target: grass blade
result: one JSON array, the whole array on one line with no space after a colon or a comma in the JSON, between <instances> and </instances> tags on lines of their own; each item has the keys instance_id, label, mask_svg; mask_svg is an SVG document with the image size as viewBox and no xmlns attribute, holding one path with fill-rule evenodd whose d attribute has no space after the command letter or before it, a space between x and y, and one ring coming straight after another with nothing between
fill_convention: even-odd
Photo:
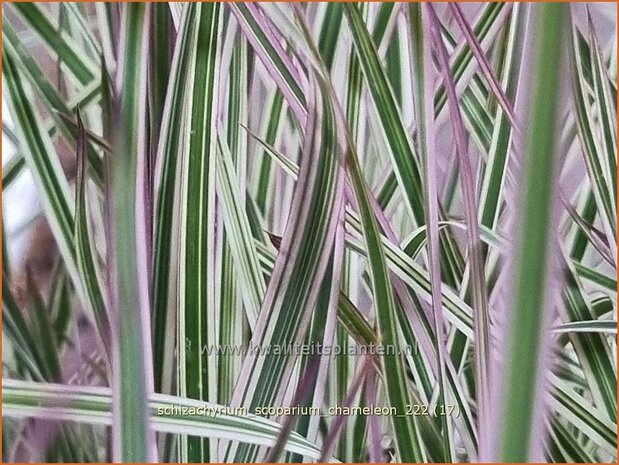
<instances>
[{"instance_id":1,"label":"grass blade","mask_svg":"<svg viewBox=\"0 0 619 465\"><path fill-rule=\"evenodd\" d=\"M428 26L433 11L424 9L418 4L411 4L408 11L411 30L412 55L411 59L416 77L413 92L413 98L415 109L415 118L417 122L417 136L419 151L425 166L425 215L427 222L427 233L432 301L432 311L434 322L434 333L437 357L438 404L446 404L448 394L445 376L445 337L441 293L441 280L439 246L439 211L437 185L438 179L435 141L436 131L434 124L433 92L435 83L430 41L424 37L424 25ZM446 461L453 461L455 455L452 426L449 418L444 415L441 419L444 438L443 453Z\"/></svg>"},{"instance_id":2,"label":"grass blade","mask_svg":"<svg viewBox=\"0 0 619 465\"><path fill-rule=\"evenodd\" d=\"M158 431L172 433L185 433L197 436L239 440L262 445L273 445L281 429L277 423L256 416L227 414L227 406L200 402L168 395L152 394L149 401L149 410L154 428ZM39 417L107 425L112 425L112 398L110 390L105 388L57 385L3 379L2 384L4 415L15 418ZM287 450L315 459L320 456L317 447L293 432L290 439L285 446ZM183 408L195 410L195 415L182 415ZM65 411L58 409L57 405L71 405ZM209 414L206 408L221 412L216 415Z\"/></svg>"},{"instance_id":3,"label":"grass blade","mask_svg":"<svg viewBox=\"0 0 619 465\"><path fill-rule=\"evenodd\" d=\"M149 31L146 20L151 8L142 4L128 4L123 11L121 39L123 55L119 59L119 76L122 76L119 101L115 97L114 156L110 163L110 209L109 216L111 220L108 265L112 271L112 279L110 283L114 346L113 357L115 405L114 414L117 426L113 430L113 458L119 461L155 461L154 435L150 429L150 421L147 411L147 398L153 391L153 384L149 318L150 314L148 294L140 277L140 264L139 255L143 256L137 237L140 226L137 200L138 159L145 156L145 140L139 136L144 133L146 92L145 76ZM132 383L125 382L129 378L135 379Z\"/></svg>"},{"instance_id":4,"label":"grass blade","mask_svg":"<svg viewBox=\"0 0 619 465\"><path fill-rule=\"evenodd\" d=\"M541 350L541 332L543 317L544 288L547 281L546 266L549 257L550 225L548 221L552 199L553 154L555 149L554 128L558 106L558 88L555 84L561 64L560 54L554 53L555 48L560 47L566 15L565 5L547 4L538 6L538 16L535 26L537 34L531 79L532 89L526 148L526 167L523 174L523 190L522 211L526 213L520 226L517 250L516 280L512 305L514 317L508 335L508 354L504 374L503 398L496 400L503 404L502 417L497 437L498 442L497 457L504 461L527 461L530 457L536 441L531 435L536 415L533 406L544 382L538 375L538 367ZM524 339L530 342L525 350L518 350Z\"/></svg>"},{"instance_id":5,"label":"grass blade","mask_svg":"<svg viewBox=\"0 0 619 465\"><path fill-rule=\"evenodd\" d=\"M37 4L23 2L25 3L15 3L13 6L30 26L36 32L49 48L59 55L61 59L68 67L81 84L87 84L97 76L96 65L90 61L78 45L66 36L61 34L51 23L45 13Z\"/></svg>"},{"instance_id":6,"label":"grass blade","mask_svg":"<svg viewBox=\"0 0 619 465\"><path fill-rule=\"evenodd\" d=\"M343 177L340 172L339 158L333 110L324 100L312 101L313 111L309 112L300 175L294 194L291 213L275 267L259 315L251 345L261 347L269 345L284 347L301 340L307 328L309 312L315 305L320 282L325 271L334 236L337 217L343 195ZM233 404L246 406L253 410L256 406L269 405L279 402L283 394L282 387L289 375L292 359L286 354L250 354L245 360L233 398ZM255 456L256 451L240 447L235 456L235 461L245 461ZM291 321L301 322L297 327L291 326ZM312 224L311 230L306 226Z\"/></svg>"},{"instance_id":7,"label":"grass blade","mask_svg":"<svg viewBox=\"0 0 619 465\"><path fill-rule=\"evenodd\" d=\"M438 20L432 6L428 5L429 25L434 37L434 42L438 50L439 61L447 94L453 130L455 131L455 143L464 200L464 205L468 236L468 252L471 275L471 286L473 299L474 317L476 384L476 391L478 411L478 434L482 443L489 440L487 426L490 413L490 388L492 381L490 350L490 319L487 300L487 295L483 264L481 254L479 227L477 217L477 203L475 193L473 174L469 158L464 124L459 109L454 80L450 73L447 52L439 36Z\"/></svg>"},{"instance_id":8,"label":"grass blade","mask_svg":"<svg viewBox=\"0 0 619 465\"><path fill-rule=\"evenodd\" d=\"M221 18L221 8L218 3L196 5L196 34L194 38L196 51L190 81L192 99L187 101L189 118L181 169L181 183L180 198L182 207L180 218L182 236L180 240L180 251L178 327L179 354L178 364L179 392L184 397L215 402L217 398L216 361L213 356L202 356L202 347L217 346L217 321L215 287L215 256L216 252L215 225L215 186L217 146L216 123L218 96ZM207 462L213 459L214 448L208 442L198 438L183 439L181 458L192 462ZM205 52L197 53L202 46Z\"/></svg>"},{"instance_id":9,"label":"grass blade","mask_svg":"<svg viewBox=\"0 0 619 465\"><path fill-rule=\"evenodd\" d=\"M97 251L91 238L89 215L87 208L87 190L86 133L79 112L77 116L78 127L77 136L77 159L78 163L76 189L75 243L78 267L89 297L88 301L92 306L92 310L98 330L98 334L101 339L107 365L111 362L111 345L110 324L103 277L97 264L98 258Z\"/></svg>"}]
</instances>

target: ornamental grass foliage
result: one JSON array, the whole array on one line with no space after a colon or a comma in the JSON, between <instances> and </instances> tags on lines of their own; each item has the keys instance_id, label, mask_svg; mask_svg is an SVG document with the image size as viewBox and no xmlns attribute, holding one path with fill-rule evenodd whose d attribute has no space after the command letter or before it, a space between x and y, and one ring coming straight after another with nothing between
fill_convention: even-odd
<instances>
[{"instance_id":1,"label":"ornamental grass foliage","mask_svg":"<svg viewBox=\"0 0 619 465\"><path fill-rule=\"evenodd\" d=\"M615 462L617 446L616 295L617 238L617 84L616 5L610 4L446 3L4 3L2 29L3 155L2 304L2 461L120 462L464 462L487 461Z\"/></svg>"}]
</instances>

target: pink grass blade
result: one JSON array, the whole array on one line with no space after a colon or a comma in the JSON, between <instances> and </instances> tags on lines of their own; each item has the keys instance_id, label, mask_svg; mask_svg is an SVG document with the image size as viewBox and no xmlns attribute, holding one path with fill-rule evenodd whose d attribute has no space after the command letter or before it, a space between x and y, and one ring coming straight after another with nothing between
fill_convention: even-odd
<instances>
[{"instance_id":1,"label":"pink grass blade","mask_svg":"<svg viewBox=\"0 0 619 465\"><path fill-rule=\"evenodd\" d=\"M497 99L503 110L509 118L514 129L519 130L519 128L513 107L502 88L473 31L465 17L461 7L456 3L448 3L449 7L469 46L483 72L489 84L492 91Z\"/></svg>"},{"instance_id":2,"label":"pink grass blade","mask_svg":"<svg viewBox=\"0 0 619 465\"><path fill-rule=\"evenodd\" d=\"M427 25L431 32L437 52L438 58L446 89L452 125L455 137L456 153L460 169L460 178L463 191L465 214L468 231L468 253L470 264L474 314L476 390L479 422L478 427L479 439L482 444L488 441L488 427L491 375L490 319L488 310L487 295L479 234L479 226L477 218L477 204L474 183L474 177L468 153L468 145L463 122L459 107L453 76L450 70L448 54L440 36L440 25L432 4L427 4L428 18Z\"/></svg>"},{"instance_id":3,"label":"pink grass blade","mask_svg":"<svg viewBox=\"0 0 619 465\"><path fill-rule=\"evenodd\" d=\"M420 4L411 4L408 11L411 35L411 61L413 65L413 93L414 111L417 124L417 136L418 152L423 160L425 171L425 214L427 229L430 279L431 283L432 311L437 358L436 372L439 392L438 405L447 403L447 384L445 378L445 328L442 311L441 278L439 232L438 224L439 220L437 154L435 145L436 131L434 124L434 109L433 98L435 82L431 50L431 41L429 37L425 37L423 25L429 21L425 16L429 14ZM444 438L444 458L446 462L453 461L455 455L451 420L444 415L441 419Z\"/></svg>"}]
</instances>

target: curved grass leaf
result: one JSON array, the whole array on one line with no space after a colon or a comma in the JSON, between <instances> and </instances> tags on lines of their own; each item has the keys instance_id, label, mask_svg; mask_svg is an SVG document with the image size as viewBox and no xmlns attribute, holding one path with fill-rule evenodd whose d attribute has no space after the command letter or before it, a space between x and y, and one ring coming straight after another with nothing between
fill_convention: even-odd
<instances>
[{"instance_id":1,"label":"curved grass leaf","mask_svg":"<svg viewBox=\"0 0 619 465\"><path fill-rule=\"evenodd\" d=\"M489 441L487 425L490 413L490 387L493 382L491 371L490 344L490 316L488 308L486 284L484 274L479 235L479 226L477 218L477 206L472 169L469 157L465 131L459 108L453 77L450 73L447 52L441 41L438 24L438 19L431 5L428 5L429 28L433 33L435 43L438 50L439 61L447 94L453 130L463 195L465 215L468 233L468 256L471 275L471 289L474 311L476 397L478 409L478 433L482 442Z\"/></svg>"},{"instance_id":2,"label":"curved grass leaf","mask_svg":"<svg viewBox=\"0 0 619 465\"><path fill-rule=\"evenodd\" d=\"M169 395L153 394L149 401L149 413L154 429L162 432L191 434L195 436L237 440L263 445L273 445L281 429L277 423L252 415L231 415L226 413L228 407L210 403L199 402ZM104 388L58 385L2 379L3 413L6 417L21 418L37 417L107 425L112 425L112 397L109 389ZM293 433L284 447L288 450L315 459L320 455L317 447L297 434ZM188 412L192 409L197 412L203 408L208 408L220 414L183 415L183 408ZM57 407L63 406L64 410Z\"/></svg>"},{"instance_id":3,"label":"curved grass leaf","mask_svg":"<svg viewBox=\"0 0 619 465\"><path fill-rule=\"evenodd\" d=\"M300 84L300 77L297 69L292 65L285 52L269 28L259 7L255 4L238 2L228 4L240 25L246 38L252 46L256 54L265 64L269 73L285 96L286 100L292 111L298 119L300 124L304 124L307 116L307 105L306 98Z\"/></svg>"},{"instance_id":4,"label":"curved grass leaf","mask_svg":"<svg viewBox=\"0 0 619 465\"><path fill-rule=\"evenodd\" d=\"M397 318L394 295L388 277L386 262L378 230L378 225L370 205L366 184L361 174L356 156L349 146L348 165L353 187L359 207L362 226L370 268L370 274L372 285L372 293L378 321L378 330L384 344L399 347L397 328ZM404 412L407 405L412 403L406 386L404 361L399 354L392 354L381 358L381 363L385 372L385 379L388 401L390 406L394 406L398 412ZM405 462L418 462L424 460L424 452L417 438L417 428L413 417L401 414L390 417L396 437L397 451L401 460Z\"/></svg>"},{"instance_id":5,"label":"curved grass leaf","mask_svg":"<svg viewBox=\"0 0 619 465\"><path fill-rule=\"evenodd\" d=\"M230 151L223 141L219 137L220 154L217 159L218 187L221 191L220 197L224 207L224 220L235 265L242 277L241 284L241 290L250 327L254 329L266 288L264 277L260 269L256 252L254 248L250 225L245 212L234 174L234 167L232 163Z\"/></svg>"},{"instance_id":6,"label":"curved grass leaf","mask_svg":"<svg viewBox=\"0 0 619 465\"><path fill-rule=\"evenodd\" d=\"M600 143L597 134L597 127L592 106L589 100L589 89L592 84L588 79L586 71L587 65L590 61L590 56L583 44L584 39L578 30L573 25L572 30L572 46L569 50L572 64L572 83L574 102L576 111L578 132L583 149L583 155L604 228L607 237L616 237L616 205L615 194L610 183L614 176L611 172L616 172L616 163L612 167L605 161L604 148ZM614 260L616 263L616 246L611 245Z\"/></svg>"},{"instance_id":7,"label":"curved grass leaf","mask_svg":"<svg viewBox=\"0 0 619 465\"><path fill-rule=\"evenodd\" d=\"M617 321L609 321L591 320L589 321L581 321L566 323L560 325L553 328L553 331L557 333L582 332L587 332L611 334L617 334Z\"/></svg>"},{"instance_id":8,"label":"curved grass leaf","mask_svg":"<svg viewBox=\"0 0 619 465\"><path fill-rule=\"evenodd\" d=\"M39 383L5 380L3 458L7 461L103 462L137 456L146 461L314 461L333 456L342 461L474 461L494 458L484 434L501 427L500 396L487 423L475 360L478 313L472 273L475 267L488 292L488 351L500 367L513 362L506 325L514 227L538 214L543 202L522 212L517 199L526 188L521 182L523 137L512 123L528 97L529 57L571 51L572 92L549 130L564 163L551 179L565 205L548 246L562 252L552 284L542 286L557 293L542 309L559 313L537 328L544 350L526 374L537 373L548 381L545 394L530 380L535 401L518 402L511 443L522 445L523 418L534 418L534 432L520 458L566 462L613 461L616 455L616 292L614 231L616 195L616 52L609 6L592 7L587 24L577 8L571 9L572 35L567 43L541 49L531 41L531 4L488 3L474 8L437 7L431 30L422 21L434 7L393 3L214 5L181 4L5 5L3 35L4 94L11 112L3 122L3 134L14 152L3 173L6 202L25 202L19 191L33 180L44 215L15 226L12 204L3 217L3 273L4 368L6 376ZM328 406L406 405L452 404L458 413L409 417L329 415ZM319 357L294 351L270 358L263 353L247 354L257 344L273 347L332 345L373 354L378 346L406 352L397 359L375 354L367 364L350 353ZM296 415L267 419L252 406L292 406L299 403L322 408L321 416ZM229 403L248 408L241 414L186 414L172 407L220 407ZM517 349L520 361L532 360L531 331ZM49 225L56 244L38 251L40 232L47 238ZM111 319L110 343L100 343L107 311ZM472 239L482 245L480 256L463 253ZM113 347L116 364L106 364L104 345ZM525 243L538 246L541 235L531 230ZM546 259L536 255L525 262L539 268ZM111 390L76 386L111 383ZM471 170L461 170L462 155L470 159ZM356 185L348 157L357 161ZM85 321L97 307L102 318ZM30 283L25 287L27 264L31 264ZM479 194L478 209L467 208ZM410 197L419 196L413 213Z\"/></svg>"},{"instance_id":9,"label":"curved grass leaf","mask_svg":"<svg viewBox=\"0 0 619 465\"><path fill-rule=\"evenodd\" d=\"M307 330L309 311L316 303L319 285L325 271L334 236L337 217L342 201L343 183L333 110L327 102L318 96L319 84L315 83L316 89L312 96L312 109L308 115L299 181L296 186L290 216L278 256L259 315L251 345L259 347L272 346L285 347L301 340ZM233 404L251 407L277 404L283 394L279 385L290 376L291 362L295 360L287 355L249 353L245 360L233 398ZM255 456L256 451L251 448L240 448L234 453L235 461L245 461ZM234 452L228 451L228 457Z\"/></svg>"},{"instance_id":10,"label":"curved grass leaf","mask_svg":"<svg viewBox=\"0 0 619 465\"><path fill-rule=\"evenodd\" d=\"M7 92L10 98L9 107L15 123L15 127L22 152L32 174L43 195L44 207L51 228L58 245L67 269L81 298L85 298L80 279L76 259L76 253L73 241L74 219L74 206L70 199L69 185L63 172L56 152L49 136L42 128L19 74L15 62L9 54L5 53L3 57L3 71L7 84Z\"/></svg>"},{"instance_id":11,"label":"curved grass leaf","mask_svg":"<svg viewBox=\"0 0 619 465\"><path fill-rule=\"evenodd\" d=\"M76 187L75 243L78 267L88 296L88 301L92 306L92 310L105 353L107 363L111 362L111 345L110 324L102 275L97 263L98 259L97 251L92 238L88 208L87 191L88 185L86 155L86 133L78 111L77 118L78 127L77 138L77 162L78 160Z\"/></svg>"}]
</instances>

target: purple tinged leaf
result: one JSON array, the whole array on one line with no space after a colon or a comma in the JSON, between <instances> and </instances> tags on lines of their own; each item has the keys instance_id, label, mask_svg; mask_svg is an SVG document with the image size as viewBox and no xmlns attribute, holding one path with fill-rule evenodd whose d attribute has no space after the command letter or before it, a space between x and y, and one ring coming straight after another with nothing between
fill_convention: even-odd
<instances>
[{"instance_id":1,"label":"purple tinged leaf","mask_svg":"<svg viewBox=\"0 0 619 465\"><path fill-rule=\"evenodd\" d=\"M435 127L433 95L435 82L430 40L425 38L422 24L426 22L425 17L428 13L419 5L410 5L409 14L411 33L417 37L410 38L416 42L412 47L412 61L415 77L413 94L415 115L417 122L417 144L425 166L425 212L427 231L432 308L437 358L435 371L439 389L438 404L447 404L448 389L445 377L445 363L446 357L444 325L442 305L439 230L438 224L439 220L437 155L435 145L436 131ZM450 418L444 415L441 419L444 437L444 461L453 461L455 455L451 422Z\"/></svg>"},{"instance_id":2,"label":"purple tinged leaf","mask_svg":"<svg viewBox=\"0 0 619 465\"><path fill-rule=\"evenodd\" d=\"M369 415L367 421L368 421L367 434L367 440L370 463L379 463L385 461L384 453L381 444L382 435L380 421L380 417L376 415ZM370 371L365 381L366 405L377 405L378 378L375 371Z\"/></svg>"},{"instance_id":3,"label":"purple tinged leaf","mask_svg":"<svg viewBox=\"0 0 619 465\"><path fill-rule=\"evenodd\" d=\"M331 287L330 291L328 312L324 330L323 347L330 347L334 344L338 321L337 314L337 310L340 293L343 259L345 246L344 239L345 228L344 223L345 211L342 207L338 228L335 239L333 253L333 263ZM320 359L318 370L315 382L314 393L311 405L314 406L322 405L324 399L331 360L330 355L323 353ZM319 418L315 416L311 417L306 437L312 442L316 442L319 431Z\"/></svg>"},{"instance_id":4,"label":"purple tinged leaf","mask_svg":"<svg viewBox=\"0 0 619 465\"><path fill-rule=\"evenodd\" d=\"M363 361L349 388L347 395L341 404L342 408L350 407L361 388L364 381L374 369L374 362L371 356L366 356ZM328 434L323 443L323 447L320 459L320 462L327 462L332 458L336 443L340 433L349 416L347 415L338 415L331 426Z\"/></svg>"},{"instance_id":5,"label":"purple tinged leaf","mask_svg":"<svg viewBox=\"0 0 619 465\"><path fill-rule=\"evenodd\" d=\"M319 373L320 362L322 357L317 354L313 354L310 358L309 362L303 375L299 381L294 395L292 400L291 405L296 406L304 405L309 397L312 388L316 385ZM280 433L275 443L269 452L265 460L266 463L274 463L279 460L292 431L298 415L296 414L285 416Z\"/></svg>"},{"instance_id":6,"label":"purple tinged leaf","mask_svg":"<svg viewBox=\"0 0 619 465\"><path fill-rule=\"evenodd\" d=\"M274 80L300 124L304 127L307 116L306 101L299 83L302 81L297 69L280 44L280 39L272 29L259 6L253 3L227 3L229 7L235 16L244 34L268 72Z\"/></svg>"},{"instance_id":7,"label":"purple tinged leaf","mask_svg":"<svg viewBox=\"0 0 619 465\"><path fill-rule=\"evenodd\" d=\"M487 300L487 295L479 235L479 225L477 221L477 203L475 195L474 177L468 154L468 145L453 78L449 65L449 56L440 35L440 25L433 6L425 3L428 12L427 25L432 35L437 52L441 72L444 80L455 139L456 153L460 169L460 178L463 192L466 222L468 230L468 250L470 263L474 316L476 387L479 423L478 428L480 444L484 444L489 441L489 428L488 421L489 415L490 387L492 383L490 351L490 321Z\"/></svg>"},{"instance_id":8,"label":"purple tinged leaf","mask_svg":"<svg viewBox=\"0 0 619 465\"><path fill-rule=\"evenodd\" d=\"M294 192L288 222L250 344L254 347L300 343L306 333L313 308L317 301L320 286L328 264L339 221L343 200L344 175L341 160L341 151L335 130L335 120L330 101L324 99L324 84L312 76L311 89L308 99L312 106L307 122L299 176ZM232 405L243 405L251 409L264 405L278 405L282 400L285 386L291 375L295 357L283 357L254 352L250 352L244 361L232 399ZM251 448L234 446L228 452L228 458L234 450L236 462L240 459L247 460L255 455ZM287 323L294 318L294 326Z\"/></svg>"},{"instance_id":9,"label":"purple tinged leaf","mask_svg":"<svg viewBox=\"0 0 619 465\"><path fill-rule=\"evenodd\" d=\"M475 35L470 25L466 19L460 5L450 2L448 4L456 21L485 76L491 88L503 110L508 116L513 127L520 132L520 127L517 121L513 107L503 90Z\"/></svg>"}]
</instances>

